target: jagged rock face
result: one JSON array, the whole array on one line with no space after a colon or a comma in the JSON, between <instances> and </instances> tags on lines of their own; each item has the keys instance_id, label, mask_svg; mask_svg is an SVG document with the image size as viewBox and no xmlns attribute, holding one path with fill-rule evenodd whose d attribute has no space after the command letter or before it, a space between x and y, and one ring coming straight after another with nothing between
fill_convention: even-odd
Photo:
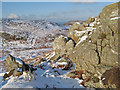
<instances>
[{"instance_id":1,"label":"jagged rock face","mask_svg":"<svg viewBox=\"0 0 120 90\"><path fill-rule=\"evenodd\" d=\"M77 31L81 31L85 29L85 27L81 24L77 22L75 23L71 26L71 27L69 31L69 35L68 36L72 38L75 42L78 42L78 39L85 33L81 34L77 33Z\"/></svg>"},{"instance_id":2,"label":"jagged rock face","mask_svg":"<svg viewBox=\"0 0 120 90\"><path fill-rule=\"evenodd\" d=\"M13 74L14 76L18 76L19 75L23 73L21 72L16 70L16 69L21 68L22 68L22 65L19 64L15 62L15 57L11 56L13 55L8 54L6 58L6 64L7 70L8 72L14 69L15 69Z\"/></svg>"},{"instance_id":3,"label":"jagged rock face","mask_svg":"<svg viewBox=\"0 0 120 90\"><path fill-rule=\"evenodd\" d=\"M100 20L100 24L96 25L96 30L94 30L87 40L83 43L80 43L77 47L76 45L75 49L72 51L76 53L74 53L69 56L76 62L78 66L75 67L80 68L81 68L91 72L93 73L94 72L95 74L96 70L95 70L98 64L102 65L111 66L119 66L118 59L118 19L116 19L114 18L119 16L118 15L116 12L118 11L118 3L116 3L105 7L101 13L100 13L99 17L96 18L98 19L90 18L86 21L88 22L86 23L97 22L97 20ZM73 33L75 31L74 29ZM90 43L89 41L90 39ZM71 31L70 32L71 34Z\"/></svg>"},{"instance_id":4,"label":"jagged rock face","mask_svg":"<svg viewBox=\"0 0 120 90\"><path fill-rule=\"evenodd\" d=\"M93 17L89 17L87 21L86 21L89 25L90 23L95 21L95 18Z\"/></svg>"},{"instance_id":5,"label":"jagged rock face","mask_svg":"<svg viewBox=\"0 0 120 90\"><path fill-rule=\"evenodd\" d=\"M81 24L76 23L72 25L69 31L69 37L70 37L76 42L76 46L74 48L72 44L67 45L64 41L64 37L63 36L60 40L59 38L54 41L54 43L53 47L56 52L56 54L60 55L61 52L63 54L67 52L66 51L65 49L68 48L67 51L68 54L70 58L76 65L76 69L78 70L82 69L93 74L102 74L107 70L111 69L113 67L120 66L119 64L118 57L118 38L119 34L118 29L119 31L118 24L120 15L119 17L118 14L118 4L120 4L120 3L115 3L105 7L98 17L94 18L89 18L83 25ZM88 86L99 88L99 87L103 88L105 86L100 86L100 84L98 83L94 85L94 83L93 82L92 86L89 84L85 85ZM87 39L84 39L81 43L80 41L83 36L88 35ZM95 30L87 30L87 27L89 26L89 28L94 29L95 27ZM71 47L72 49L69 48ZM89 25L87 25L88 23Z\"/></svg>"},{"instance_id":6,"label":"jagged rock face","mask_svg":"<svg viewBox=\"0 0 120 90\"><path fill-rule=\"evenodd\" d=\"M65 37L61 35L62 36L60 36L54 40L54 42L52 44L54 50L56 55L54 58L55 59L59 56L63 56L61 55L66 54L70 55L68 54L72 52L75 45L75 42L71 39L73 38Z\"/></svg>"},{"instance_id":7,"label":"jagged rock face","mask_svg":"<svg viewBox=\"0 0 120 90\"><path fill-rule=\"evenodd\" d=\"M86 70L90 72L95 72L95 66L99 63L99 59L95 50L96 46L95 45L88 42L83 43L85 44L81 44L76 47L75 48L73 52L73 54L72 52L70 56L71 60L73 60L76 64L76 68L77 70L82 69Z\"/></svg>"},{"instance_id":8,"label":"jagged rock face","mask_svg":"<svg viewBox=\"0 0 120 90\"><path fill-rule=\"evenodd\" d=\"M116 3L106 6L100 14L99 17L100 17L101 27L99 25L98 27L104 35L103 39L101 40L101 44L99 45L101 48L101 50L100 49L99 53L101 52L100 59L101 57L101 64L112 66L119 66L118 63L119 65L118 60L118 31L119 31L118 27L119 19L115 19L117 16L118 18L118 4L120 3ZM98 42L97 45L98 47Z\"/></svg>"},{"instance_id":9,"label":"jagged rock face","mask_svg":"<svg viewBox=\"0 0 120 90\"><path fill-rule=\"evenodd\" d=\"M105 9L104 7L101 13L99 14L100 20L100 21L113 18L114 17L118 16L118 10L119 12L118 8L119 10L118 4L119 6L119 2L106 6Z\"/></svg>"},{"instance_id":10,"label":"jagged rock face","mask_svg":"<svg viewBox=\"0 0 120 90\"><path fill-rule=\"evenodd\" d=\"M15 60L16 59L12 56L8 54L6 58L6 63L7 71L10 71L16 68L18 68L17 64L14 62Z\"/></svg>"}]
</instances>

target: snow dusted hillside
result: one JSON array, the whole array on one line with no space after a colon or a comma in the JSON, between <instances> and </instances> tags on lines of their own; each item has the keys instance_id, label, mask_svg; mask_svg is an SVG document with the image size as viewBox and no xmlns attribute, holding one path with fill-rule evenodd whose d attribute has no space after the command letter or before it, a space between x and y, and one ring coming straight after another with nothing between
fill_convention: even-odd
<instances>
[{"instance_id":1,"label":"snow dusted hillside","mask_svg":"<svg viewBox=\"0 0 120 90\"><path fill-rule=\"evenodd\" d=\"M53 56L54 54L53 50L51 46L51 42L57 37L60 35L68 36L67 35L68 31L67 31L65 26L58 25L58 24L45 21L33 20L3 20L3 27L1 31L0 29L0 44L1 42L0 51L0 89L5 88L83 88L83 87L80 83L83 81L79 79L78 78L74 79L67 76L67 74L74 70L74 65L72 70L63 70L59 68L52 69L50 63L46 61L46 62L41 63L39 64L44 66L41 68L38 63L36 66L36 63L40 61L42 57L44 57L48 60L49 60L49 56ZM9 77L6 81L3 81L3 77L6 71L5 62L6 64L6 56L8 53L18 58L22 59L25 63L30 64L32 64L37 67L36 76L36 80L29 81L25 81L23 77L23 75L19 77L12 77L14 76ZM64 62L62 63L56 63L52 65L62 65L66 63Z\"/></svg>"},{"instance_id":2,"label":"snow dusted hillside","mask_svg":"<svg viewBox=\"0 0 120 90\"><path fill-rule=\"evenodd\" d=\"M62 34L66 36L68 31L64 29L66 28L65 26L63 27L62 25L58 25L57 23L50 22L42 20L21 20L17 19L19 20L13 19L3 19L2 22L2 27L3 27L1 31L0 29L0 34L2 37L4 41L4 48L9 49L13 49L17 48L15 49L28 48L32 48L46 46L44 47L49 46L50 46L50 42L54 40L54 38L55 38ZM1 42L1 37L0 40Z\"/></svg>"},{"instance_id":3,"label":"snow dusted hillside","mask_svg":"<svg viewBox=\"0 0 120 90\"><path fill-rule=\"evenodd\" d=\"M2 22L2 26L0 23L0 27L3 29L0 28L0 72L3 72L5 68L5 60L4 62L5 56L8 52L9 53L15 56L15 57L22 58L20 59L25 60L29 59L31 60L26 63L30 63L34 62L33 59L37 57L40 57L45 54L54 50L52 49L51 45L51 42L57 37L62 34L62 35L66 36L68 32L69 31L65 30L66 27L61 26L63 25L59 25L56 23L50 22L43 20L29 20L11 19L4 19L0 22Z\"/></svg>"},{"instance_id":4,"label":"snow dusted hillside","mask_svg":"<svg viewBox=\"0 0 120 90\"><path fill-rule=\"evenodd\" d=\"M4 19L2 22L4 27L11 29L15 29L27 31L31 31L31 28L33 30L37 29L38 30L49 30L60 29L61 28L62 30L61 26L56 23L50 22L43 20L27 20L13 19Z\"/></svg>"},{"instance_id":5,"label":"snow dusted hillside","mask_svg":"<svg viewBox=\"0 0 120 90\"><path fill-rule=\"evenodd\" d=\"M57 37L62 34L62 35L66 36L68 32L69 31L65 30L66 27L58 24L56 23L50 22L43 20L28 20L10 19L3 19L2 22L2 29L0 29L0 53L4 50L4 52L10 52L17 57L24 59L25 59L37 56L43 55L43 53L47 53L48 51L52 51L51 44L52 41ZM0 54L0 58L1 57L3 57L2 54Z\"/></svg>"}]
</instances>

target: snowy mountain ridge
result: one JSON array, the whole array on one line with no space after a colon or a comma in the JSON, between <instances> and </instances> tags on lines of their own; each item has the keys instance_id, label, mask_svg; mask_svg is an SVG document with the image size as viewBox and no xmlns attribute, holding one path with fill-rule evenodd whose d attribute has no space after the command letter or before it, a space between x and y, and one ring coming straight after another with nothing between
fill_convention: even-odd
<instances>
[{"instance_id":1,"label":"snowy mountain ridge","mask_svg":"<svg viewBox=\"0 0 120 90\"><path fill-rule=\"evenodd\" d=\"M61 26L56 23L52 22L50 22L43 20L28 20L14 19L3 19L2 22L4 27L12 29L27 30L29 29L27 28L31 29L36 30L34 29L47 30L60 29Z\"/></svg>"}]
</instances>

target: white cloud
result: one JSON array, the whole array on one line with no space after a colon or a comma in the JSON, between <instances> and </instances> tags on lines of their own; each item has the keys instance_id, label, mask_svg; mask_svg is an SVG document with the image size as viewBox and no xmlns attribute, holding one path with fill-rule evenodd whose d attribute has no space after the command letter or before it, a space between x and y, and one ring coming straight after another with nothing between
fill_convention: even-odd
<instances>
[{"instance_id":1,"label":"white cloud","mask_svg":"<svg viewBox=\"0 0 120 90\"><path fill-rule=\"evenodd\" d=\"M17 15L12 13L12 14L9 15L8 18L12 18L17 19L19 17Z\"/></svg>"}]
</instances>

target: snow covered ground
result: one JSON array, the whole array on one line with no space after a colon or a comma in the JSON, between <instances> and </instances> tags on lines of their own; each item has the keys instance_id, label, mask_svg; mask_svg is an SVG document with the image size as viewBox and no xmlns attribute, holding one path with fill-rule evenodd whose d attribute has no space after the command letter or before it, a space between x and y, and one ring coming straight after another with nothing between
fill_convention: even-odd
<instances>
[{"instance_id":1,"label":"snow covered ground","mask_svg":"<svg viewBox=\"0 0 120 90\"><path fill-rule=\"evenodd\" d=\"M13 19L7 20L9 19L3 19L2 22L2 30L0 30L0 63L0 71L1 73L5 63L4 60L5 60L4 57L6 54L7 53L8 53L23 60L29 61L26 63L34 63L36 59L33 58L39 57L53 50L51 47L51 42L57 37L62 34L66 36L68 32L63 25L60 25L56 23L50 22L43 20L17 20ZM9 35L14 36L14 35L18 38L23 37L27 39L25 40L22 39L18 40L14 39L16 40L10 38ZM29 62L30 61L26 59L29 59L34 60ZM8 39L4 38L6 37L10 39ZM5 35L3 34L6 33Z\"/></svg>"},{"instance_id":2,"label":"snow covered ground","mask_svg":"<svg viewBox=\"0 0 120 90\"><path fill-rule=\"evenodd\" d=\"M38 69L36 73L37 74L36 79L36 80L29 81L25 81L23 78L23 76L20 76L16 81L16 77L12 77L12 78L8 80L8 82L4 85L2 86L1 84L1 88L84 88L84 87L80 85L81 80L77 79L66 78L62 75L55 77L51 75L49 76L41 76L45 73L44 72L42 69ZM1 82L4 83L6 82Z\"/></svg>"},{"instance_id":3,"label":"snow covered ground","mask_svg":"<svg viewBox=\"0 0 120 90\"><path fill-rule=\"evenodd\" d=\"M2 81L4 73L0 73L0 89L5 88L84 88L80 83L83 81L77 78L74 79L67 77L67 74L72 70L68 70L56 69L58 68L53 69L49 67L50 65L51 64L47 62L43 62L45 63L41 63L45 65L44 68L46 69L42 69L38 68L36 72L36 80L31 79L33 80L31 81L25 81L23 75L19 77L13 77L11 76L8 80L4 81ZM73 67L74 69L74 66Z\"/></svg>"},{"instance_id":4,"label":"snow covered ground","mask_svg":"<svg viewBox=\"0 0 120 90\"><path fill-rule=\"evenodd\" d=\"M2 21L4 22L3 27L7 32L12 35L14 34L19 36L20 37L19 35L28 35L27 41L21 40L5 40L4 45L5 46L1 46L1 48L0 52L2 52L2 48L4 47L5 52L10 53L12 55L15 57L22 59L26 63L31 64L33 64L38 61L36 60L40 61L41 57L46 54L48 56L46 57L45 55L45 57L48 61L50 57L55 55L54 54L53 50L51 47L51 43L54 39L60 35L68 36L67 35L68 31L62 29L67 29L70 27L61 26L55 23L48 22L44 21L30 21L18 20L14 21ZM5 88L85 88L80 84L83 80L76 78L74 79L67 76L71 71L75 69L75 63L71 69L72 70L63 70L62 68L58 68L57 65L65 65L68 63L64 62L60 62L52 63L55 67L53 70L51 67L51 63L46 61L47 62L41 62L42 68L37 65L36 64L37 69L36 74L36 80L29 81L25 81L23 77L23 75L19 77L15 77L11 76L10 78L5 81L1 81L3 80L4 70L2 71L5 67L3 67L5 63L5 60L6 56L2 56L0 58L0 89ZM76 34L83 34L89 31L91 31L95 29L93 27L96 22L95 22L91 24L91 27L87 27L85 31L76 31ZM88 37L87 35L83 35L80 39L80 40L77 44L77 45L87 39ZM0 39L1 42L3 40L1 39ZM5 55L7 53L3 54Z\"/></svg>"}]
</instances>

